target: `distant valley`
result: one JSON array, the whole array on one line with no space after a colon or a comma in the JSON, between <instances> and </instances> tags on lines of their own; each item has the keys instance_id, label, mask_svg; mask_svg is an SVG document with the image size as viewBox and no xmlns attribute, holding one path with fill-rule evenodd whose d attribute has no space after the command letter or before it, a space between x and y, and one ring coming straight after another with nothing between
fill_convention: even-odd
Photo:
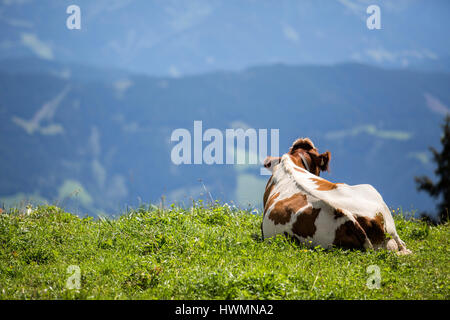
<instances>
[{"instance_id":1,"label":"distant valley","mask_svg":"<svg viewBox=\"0 0 450 320\"><path fill-rule=\"evenodd\" d=\"M322 175L332 181L342 181L350 184L369 183L377 188L390 207L434 211L434 203L424 194L417 193L413 179L415 175L432 174L434 168L428 150L429 146L439 147L440 125L450 105L450 74L443 72L424 72L405 69L390 70L358 64L342 64L331 66L300 66L277 64L250 68L234 72L216 72L176 78L139 75L117 70L105 70L29 58L0 61L0 115L3 123L0 129L0 200L6 206L32 199L37 202L57 203L82 215L118 214L129 206L136 206L143 202L159 204L163 195L165 205L175 202L189 206L194 198L208 200L205 189L216 199L244 206L260 207L267 176L261 176L259 165L174 165L169 157L174 144L170 139L171 133L178 128L193 130L194 120L202 120L205 127L224 131L229 128L280 129L280 152L286 152L297 137L310 137L321 151L331 150L331 171Z\"/></svg>"}]
</instances>

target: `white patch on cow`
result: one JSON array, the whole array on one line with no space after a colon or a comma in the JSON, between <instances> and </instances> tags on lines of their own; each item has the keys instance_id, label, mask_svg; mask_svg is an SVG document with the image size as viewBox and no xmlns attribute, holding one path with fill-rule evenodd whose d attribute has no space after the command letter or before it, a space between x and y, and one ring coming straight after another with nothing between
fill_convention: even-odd
<instances>
[{"instance_id":1,"label":"white patch on cow","mask_svg":"<svg viewBox=\"0 0 450 320\"><path fill-rule=\"evenodd\" d=\"M319 245L324 248L329 248L332 246L335 239L335 234L338 227L343 223L349 219L345 216L337 219L334 218L334 213L327 208L323 208L319 214L315 222L316 229L316 233L314 234L313 239L314 246Z\"/></svg>"}]
</instances>

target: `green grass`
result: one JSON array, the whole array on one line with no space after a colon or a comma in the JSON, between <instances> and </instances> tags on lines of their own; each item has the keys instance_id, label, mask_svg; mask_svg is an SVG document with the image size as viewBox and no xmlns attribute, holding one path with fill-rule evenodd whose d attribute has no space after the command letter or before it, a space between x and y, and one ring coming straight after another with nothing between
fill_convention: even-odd
<instances>
[{"instance_id":1,"label":"green grass","mask_svg":"<svg viewBox=\"0 0 450 320\"><path fill-rule=\"evenodd\" d=\"M132 210L117 218L107 219L80 218L53 206L42 206L28 216L14 209L0 214L0 299L449 299L449 244L450 224L432 227L416 220L407 220L396 214L396 223L399 234L414 254L400 257L388 251L368 252L339 250L307 249L287 240L283 236L263 241L259 240L261 217L242 210L230 210L227 206L205 207L201 202L187 210L173 206L169 209L161 210L153 206ZM80 290L66 288L66 283L71 274L67 272L70 265L79 266L81 273L81 286ZM381 285L380 289L369 289L366 284L370 275L366 270L371 264L380 267Z\"/></svg>"}]
</instances>

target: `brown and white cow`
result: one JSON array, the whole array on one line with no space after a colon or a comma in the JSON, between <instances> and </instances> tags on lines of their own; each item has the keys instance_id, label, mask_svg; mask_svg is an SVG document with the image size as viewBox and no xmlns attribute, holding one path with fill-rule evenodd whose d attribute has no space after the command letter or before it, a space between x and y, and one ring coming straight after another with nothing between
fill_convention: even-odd
<instances>
[{"instance_id":1,"label":"brown and white cow","mask_svg":"<svg viewBox=\"0 0 450 320\"><path fill-rule=\"evenodd\" d=\"M318 245L324 248L330 248L334 246L353 249L386 249L396 251L400 254L410 253L396 231L395 224L389 209L378 192L370 185L366 184L350 186L344 183L333 183L319 177L320 171L328 170L328 164L331 158L330 151L320 154L310 139L302 138L295 141L289 151L280 158L267 157L263 165L273 172L267 184L263 199L264 209L263 221L261 227L264 239L279 234L289 235L312 248Z\"/></svg>"}]
</instances>

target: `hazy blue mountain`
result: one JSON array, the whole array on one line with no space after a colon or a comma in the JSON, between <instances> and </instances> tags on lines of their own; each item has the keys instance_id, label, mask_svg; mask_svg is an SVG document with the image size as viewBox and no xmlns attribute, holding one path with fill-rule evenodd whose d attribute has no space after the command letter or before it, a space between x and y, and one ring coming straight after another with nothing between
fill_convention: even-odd
<instances>
[{"instance_id":1,"label":"hazy blue mountain","mask_svg":"<svg viewBox=\"0 0 450 320\"><path fill-rule=\"evenodd\" d=\"M446 56L438 59L430 60L418 61L408 67L412 69L415 70L434 72L442 72L449 73L450 71L450 56Z\"/></svg>"},{"instance_id":2,"label":"hazy blue mountain","mask_svg":"<svg viewBox=\"0 0 450 320\"><path fill-rule=\"evenodd\" d=\"M330 64L350 61L388 67L407 67L411 65L432 63L450 55L450 42L444 40L448 38L450 11L450 2L443 0L426 1L422 0L348 0L328 1L306 0L261 1L247 0L238 1L198 0L181 1L169 0L136 1L124 0L38 0L5 0L0 3L0 59L32 55L50 60L117 68L135 72L175 77L219 70L241 70L253 65L280 63L297 64ZM81 30L67 30L66 25L66 7L75 3L81 7ZM374 4L379 5L381 10L381 30L370 30L366 27L367 7Z\"/></svg>"},{"instance_id":3,"label":"hazy blue mountain","mask_svg":"<svg viewBox=\"0 0 450 320\"><path fill-rule=\"evenodd\" d=\"M87 66L82 64L66 63L41 59L33 56L27 56L29 57L11 58L0 60L0 72L17 74L48 74L62 79L81 80L86 82L107 81L113 82L124 78L129 74L129 72L117 69L107 68L100 68L92 66Z\"/></svg>"},{"instance_id":4,"label":"hazy blue mountain","mask_svg":"<svg viewBox=\"0 0 450 320\"><path fill-rule=\"evenodd\" d=\"M203 130L214 128L224 131L228 128L280 129L280 151L285 153L297 137L311 137L320 151L331 150L330 173L323 173L324 178L351 184L370 183L377 188L390 206L430 210L435 207L427 196L416 192L413 179L415 175L432 174L433 168L427 146L439 147L440 124L450 105L450 74L377 68L359 64L341 64L333 66L299 66L279 64L249 68L238 72L216 72L178 78L149 76L36 60L27 68L17 67L31 62L27 59L22 62L0 62L0 177L0 200L7 204L31 197L57 203L83 213L116 213L127 205L136 205L141 201L158 203L163 194L166 202L175 201L189 205L191 198L207 198L200 179L214 198L259 206L267 178L259 175L259 166L203 165L173 165L170 156L175 143L170 141L171 133L178 128L186 128L192 132L194 120L203 120Z\"/></svg>"}]
</instances>

